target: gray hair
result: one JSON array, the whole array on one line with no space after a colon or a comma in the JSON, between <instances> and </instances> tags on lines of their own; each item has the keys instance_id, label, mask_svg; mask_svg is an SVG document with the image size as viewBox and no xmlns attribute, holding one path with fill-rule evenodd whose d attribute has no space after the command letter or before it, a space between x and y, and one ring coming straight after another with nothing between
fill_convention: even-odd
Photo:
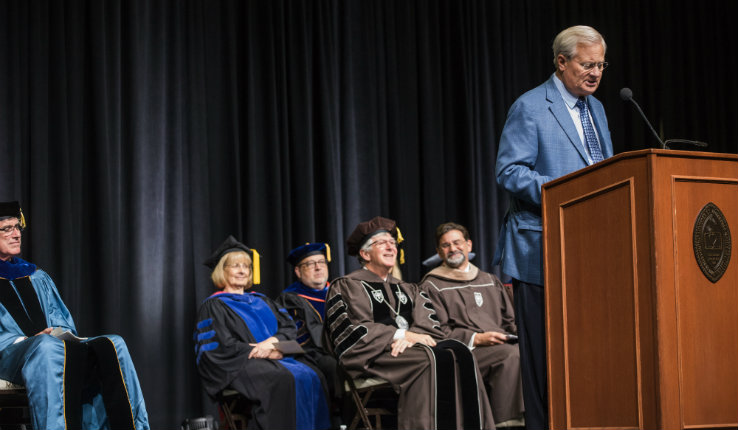
<instances>
[{"instance_id":1,"label":"gray hair","mask_svg":"<svg viewBox=\"0 0 738 430\"><path fill-rule=\"evenodd\" d=\"M370 252L372 247L373 243L370 239L375 236L377 233L381 233L382 232L378 232L374 234L367 238L360 248L359 252L357 254L357 259L360 264L362 267L368 263L368 261L362 258L361 255L361 251L368 252Z\"/></svg>"},{"instance_id":2,"label":"gray hair","mask_svg":"<svg viewBox=\"0 0 738 430\"><path fill-rule=\"evenodd\" d=\"M362 258L361 255L361 251L370 252L374 241L370 240L379 234L388 233L386 230L378 230L372 234L367 237L364 242L361 246L359 251L357 254L357 259L362 267L368 263L369 261Z\"/></svg>"},{"instance_id":3,"label":"gray hair","mask_svg":"<svg viewBox=\"0 0 738 430\"><path fill-rule=\"evenodd\" d=\"M559 33L555 38L552 45L553 53L553 61L555 68L558 68L557 58L560 54L569 59L575 56L578 43L579 44L591 45L596 44L601 44L605 53L607 49L607 45L603 37L598 31L591 27L580 25L567 28Z\"/></svg>"}]
</instances>

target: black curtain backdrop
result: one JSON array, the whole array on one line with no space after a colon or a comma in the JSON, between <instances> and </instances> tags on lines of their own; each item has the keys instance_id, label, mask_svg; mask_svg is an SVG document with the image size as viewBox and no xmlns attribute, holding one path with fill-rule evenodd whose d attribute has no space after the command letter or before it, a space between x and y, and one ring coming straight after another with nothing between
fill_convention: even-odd
<instances>
[{"instance_id":1,"label":"black curtain backdrop","mask_svg":"<svg viewBox=\"0 0 738 430\"><path fill-rule=\"evenodd\" d=\"M479 266L489 269L507 198L495 185L494 170L497 143L509 106L519 95L546 80L553 70L550 45L557 31L574 24L591 24L606 37L610 64L597 95L606 106L616 153L655 145L634 109L620 100L617 91L627 85L662 135L708 141L712 152L737 152L738 116L736 1L675 0L608 2L570 1L377 1L355 0L309 1L100 1L18 1L0 1L0 200L20 200L31 226L24 234L24 255L53 276L83 335L118 333L126 338L140 376L153 428L171 428L211 410L201 391L195 368L191 335L198 305L213 290L203 260L230 233L263 254L263 285L257 288L273 298L292 280L285 253L305 241L328 241L333 251L332 275L340 275L358 267L345 253L344 241L357 222L380 214L397 220L406 239L406 278L415 282L423 274L420 261L433 253L433 230L438 223L453 219L470 227Z\"/></svg>"}]
</instances>

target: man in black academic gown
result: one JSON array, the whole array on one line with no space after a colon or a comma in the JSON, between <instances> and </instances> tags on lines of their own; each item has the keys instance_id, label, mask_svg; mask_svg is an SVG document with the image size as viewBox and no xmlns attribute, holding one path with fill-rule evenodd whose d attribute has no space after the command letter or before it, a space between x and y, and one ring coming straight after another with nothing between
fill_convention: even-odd
<instances>
[{"instance_id":1,"label":"man in black academic gown","mask_svg":"<svg viewBox=\"0 0 738 430\"><path fill-rule=\"evenodd\" d=\"M326 243L307 243L290 251L286 259L294 268L294 273L297 280L286 288L276 301L286 309L295 321L297 329L297 339L305 351L314 361L326 378L332 395L340 397L342 390L338 384L338 378L336 372L336 360L323 346L322 332L325 315L325 301L329 288L328 278L329 274L328 265L330 261L330 246Z\"/></svg>"}]
</instances>

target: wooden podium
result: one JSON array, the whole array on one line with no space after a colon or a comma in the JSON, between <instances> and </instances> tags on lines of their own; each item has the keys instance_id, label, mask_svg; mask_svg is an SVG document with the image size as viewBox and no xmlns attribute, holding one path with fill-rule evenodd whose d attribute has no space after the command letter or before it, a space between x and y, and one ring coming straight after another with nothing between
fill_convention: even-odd
<instances>
[{"instance_id":1,"label":"wooden podium","mask_svg":"<svg viewBox=\"0 0 738 430\"><path fill-rule=\"evenodd\" d=\"M621 154L543 185L543 205L549 415L551 429L738 429L738 155L666 150L642 150ZM723 272L714 283L708 276L716 277Z\"/></svg>"}]
</instances>

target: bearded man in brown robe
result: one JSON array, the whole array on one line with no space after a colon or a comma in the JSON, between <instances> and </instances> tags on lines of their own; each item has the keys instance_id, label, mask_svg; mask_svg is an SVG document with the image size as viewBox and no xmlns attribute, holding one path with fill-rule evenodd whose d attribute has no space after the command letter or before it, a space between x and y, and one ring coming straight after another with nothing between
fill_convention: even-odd
<instances>
[{"instance_id":1,"label":"bearded man in brown robe","mask_svg":"<svg viewBox=\"0 0 738 430\"><path fill-rule=\"evenodd\" d=\"M398 254L397 243L399 232L394 221L386 218L376 217L371 220L359 224L347 240L348 254L358 256L362 268L333 281L326 302L326 329L336 357L352 377L377 376L390 382L398 394L398 428L403 429L441 429L464 428L469 429L494 428L494 422L482 382L477 373L474 357L465 345L455 340L444 340L444 335L431 303L426 295L418 290L416 285L406 283L390 275Z\"/></svg>"},{"instance_id":2,"label":"bearded man in brown robe","mask_svg":"<svg viewBox=\"0 0 738 430\"><path fill-rule=\"evenodd\" d=\"M495 420L498 424L504 422L508 425L520 420L524 411L521 380L519 349L515 343L517 330L515 325L513 304L501 281L494 275L481 271L468 260L472 245L468 231L464 226L453 223L444 223L436 229L436 242L437 252L443 263L426 275L420 285L421 291L427 293L434 305L441 327L449 338L456 339L464 343L473 351L486 387Z\"/></svg>"}]
</instances>

